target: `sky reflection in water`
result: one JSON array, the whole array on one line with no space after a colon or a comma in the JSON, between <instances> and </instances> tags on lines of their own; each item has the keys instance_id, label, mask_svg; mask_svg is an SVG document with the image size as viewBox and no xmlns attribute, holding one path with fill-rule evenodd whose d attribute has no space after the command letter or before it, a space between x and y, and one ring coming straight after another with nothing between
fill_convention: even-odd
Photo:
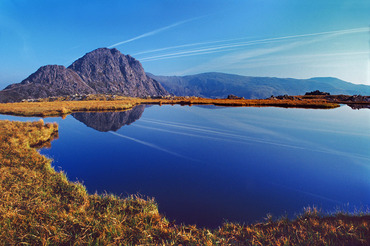
<instances>
[{"instance_id":1,"label":"sky reflection in water","mask_svg":"<svg viewBox=\"0 0 370 246\"><path fill-rule=\"evenodd\" d=\"M245 108L154 106L145 108L141 106L133 111L112 115L80 115L75 118L68 116L64 121L59 118L49 118L44 121L57 121L60 125L59 139L53 142L51 149L43 149L42 153L54 159L53 165L59 170L64 170L72 181L78 180L84 183L90 192L104 192L127 195L138 193L155 198L159 205L159 210L171 220L187 223L196 223L201 226L217 227L225 220L250 223L262 219L269 213L278 217L287 214L291 216L302 211L304 207L316 205L326 211L332 211L337 207L361 208L370 204L370 110L352 110L346 106L330 110L293 109L273 108ZM111 121L112 129L105 125ZM1 119L17 117L1 116Z\"/></svg>"}]
</instances>

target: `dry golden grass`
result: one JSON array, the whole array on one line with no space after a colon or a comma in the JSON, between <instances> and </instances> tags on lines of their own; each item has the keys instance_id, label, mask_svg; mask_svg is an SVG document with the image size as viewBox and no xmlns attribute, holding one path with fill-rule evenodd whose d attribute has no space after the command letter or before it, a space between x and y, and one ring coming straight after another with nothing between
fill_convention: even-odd
<instances>
[{"instance_id":1,"label":"dry golden grass","mask_svg":"<svg viewBox=\"0 0 370 246\"><path fill-rule=\"evenodd\" d=\"M171 99L141 99L142 104L166 104L195 105L211 105L222 106L255 107L278 107L301 108L320 108L327 109L332 108L339 107L339 104L329 102L324 99L310 99L304 100L298 99L298 96L295 100L287 99L278 100L270 99L221 99L199 98L195 97L191 98L183 98L179 98Z\"/></svg>"},{"instance_id":2,"label":"dry golden grass","mask_svg":"<svg viewBox=\"0 0 370 246\"><path fill-rule=\"evenodd\" d=\"M138 99L133 98L129 98L124 100L110 101L100 101L96 100L82 101L65 101L43 102L30 102L10 103L6 103L0 104L0 113L4 114L26 116L39 116L43 117L48 116L56 116L65 115L69 114L73 112L84 111L106 111L125 110L133 107L141 103Z\"/></svg>"},{"instance_id":3,"label":"dry golden grass","mask_svg":"<svg viewBox=\"0 0 370 246\"><path fill-rule=\"evenodd\" d=\"M56 172L51 166L51 160L41 155L34 147L47 143L57 136L58 125L54 124L45 124L41 121L31 123L4 121L0 122L0 244L5 245L181 245L338 245L370 245L370 213L352 215L338 214L330 216L324 216L314 209L308 211L294 220L282 219L275 221L269 220L265 222L246 226L230 223L226 223L216 230L210 230L192 225L176 225L169 222L163 216L159 214L157 205L153 199L130 196L124 199L111 195L89 195L82 184L69 182L65 174Z\"/></svg>"},{"instance_id":4,"label":"dry golden grass","mask_svg":"<svg viewBox=\"0 0 370 246\"><path fill-rule=\"evenodd\" d=\"M253 107L264 107L268 106L283 107L310 108L332 108L339 107L339 104L328 102L323 98L298 100L298 96L295 100L285 99L281 100L263 99L258 99L254 100L250 99L213 99L190 97L191 98L177 97L170 99L147 99L123 97L117 97L114 99L106 100L106 96L94 96L85 100L77 101L69 101L65 98L54 101L49 101L45 100L40 102L1 103L0 104L0 113L4 114L24 116L39 116L43 117L50 116L61 116L69 114L73 112L90 111L116 111L129 109L140 104L156 104L160 105L164 104L197 105L236 106Z\"/></svg>"}]
</instances>

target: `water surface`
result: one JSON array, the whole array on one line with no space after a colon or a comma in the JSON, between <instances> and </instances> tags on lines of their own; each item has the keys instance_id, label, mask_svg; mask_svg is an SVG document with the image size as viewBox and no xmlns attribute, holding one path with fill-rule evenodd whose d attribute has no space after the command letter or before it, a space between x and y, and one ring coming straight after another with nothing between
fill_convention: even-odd
<instances>
[{"instance_id":1,"label":"water surface","mask_svg":"<svg viewBox=\"0 0 370 246\"><path fill-rule=\"evenodd\" d=\"M140 106L130 111L109 113L78 113L70 115L65 119L48 117L45 121L60 123L59 139L52 142L52 149L41 149L42 153L54 159L53 164L57 170L64 170L71 181L82 181L90 193L103 192L126 195L139 193L156 199L161 213L171 220L183 223L212 227L217 227L225 220L249 223L261 220L269 213L277 217L287 214L289 216L302 212L303 208L309 206L316 206L326 211L333 211L336 207L352 209L370 205L370 110L352 110L346 106L329 110L265 108L183 107L178 106ZM0 119L19 119L19 117L0 116Z\"/></svg>"}]
</instances>

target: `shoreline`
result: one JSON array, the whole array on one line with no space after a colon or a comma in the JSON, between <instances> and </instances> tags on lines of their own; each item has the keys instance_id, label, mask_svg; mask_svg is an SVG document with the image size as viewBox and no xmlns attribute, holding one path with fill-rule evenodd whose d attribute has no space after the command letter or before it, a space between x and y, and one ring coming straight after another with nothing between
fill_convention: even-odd
<instances>
[{"instance_id":1,"label":"shoreline","mask_svg":"<svg viewBox=\"0 0 370 246\"><path fill-rule=\"evenodd\" d=\"M158 244L175 245L183 244L188 245L231 245L235 244L250 245L267 245L290 244L297 245L304 242L308 245L366 245L370 242L369 211L359 212L355 214L348 214L341 212L334 214L321 214L316 208L308 209L294 219L282 218L275 220L268 216L263 222L246 225L227 222L215 229L200 228L195 225L174 224L159 213L158 206L153 198L144 198L131 195L124 199L113 195L88 194L85 187L79 183L70 182L64 172L57 172L51 167L52 161L39 153L34 146L50 146L50 142L58 136L58 124L44 124L43 120L36 122L23 122L0 120L0 237L2 241L11 244L53 245L58 244L97 244L101 245L114 244L146 244L154 245Z\"/></svg>"},{"instance_id":2,"label":"shoreline","mask_svg":"<svg viewBox=\"0 0 370 246\"><path fill-rule=\"evenodd\" d=\"M49 99L43 99L43 101L35 102L0 103L0 114L32 117L31 116L45 117L64 116L75 112L108 111L121 111L130 109L135 106L143 104L170 105L210 105L230 107L273 107L296 108L321 109L330 109L338 107L344 102L338 101L332 102L320 97L314 98L305 98L305 96L297 96L292 99L214 99L194 97L178 97L168 98L148 99L124 97L118 97L115 99L106 100L105 96L94 96L91 100L84 100L74 101L63 98L53 101L46 101ZM367 101L364 105L370 105ZM361 104L361 102L356 102L356 104ZM350 104L348 102L344 104Z\"/></svg>"}]
</instances>

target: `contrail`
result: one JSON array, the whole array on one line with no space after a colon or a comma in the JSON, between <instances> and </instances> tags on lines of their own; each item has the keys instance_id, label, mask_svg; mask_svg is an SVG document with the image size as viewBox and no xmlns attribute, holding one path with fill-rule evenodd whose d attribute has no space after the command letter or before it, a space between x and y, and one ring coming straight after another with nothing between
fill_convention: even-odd
<instances>
[{"instance_id":1,"label":"contrail","mask_svg":"<svg viewBox=\"0 0 370 246\"><path fill-rule=\"evenodd\" d=\"M162 129L164 128L159 128L144 126L137 124L135 126L159 131L172 133L176 134L183 135L200 138L213 139L223 141L228 141L241 143L246 144L251 144L251 142L266 144L277 146L290 148L297 149L307 149L303 147L286 144L274 142L268 140L250 137L237 135L235 134L230 134L221 132L217 132L209 133L210 134L222 136L223 137L213 137L205 135L187 133L179 131L168 130Z\"/></svg>"},{"instance_id":2,"label":"contrail","mask_svg":"<svg viewBox=\"0 0 370 246\"><path fill-rule=\"evenodd\" d=\"M219 129L213 128L206 128L200 127L193 125L183 124L179 124L171 122L165 122L157 120L141 120L141 122L145 122L157 124L172 127L193 131L200 133L213 135L217 135L222 136L221 140L225 140L226 138L224 137L247 141L251 141L276 145L287 147L300 148L301 150L301 147L283 144L279 143L271 142L271 141L259 138L255 138L239 135L241 134L231 132L229 131L223 131ZM271 132L264 129L262 129L265 134L274 135L276 135L275 132ZM256 129L260 131L262 130L254 126L253 125L255 131ZM200 135L199 134L195 135L195 136L199 137Z\"/></svg>"},{"instance_id":3,"label":"contrail","mask_svg":"<svg viewBox=\"0 0 370 246\"><path fill-rule=\"evenodd\" d=\"M237 43L231 44L227 44L223 45L206 47L193 50L184 51L161 55L153 56L145 58L139 59L142 61L148 61L165 59L174 58L185 56L196 55L211 53L219 52L224 51L228 51L225 49L228 49L246 46L257 44L271 43L271 41L266 41L260 42L254 41L250 41L248 42Z\"/></svg>"},{"instance_id":4,"label":"contrail","mask_svg":"<svg viewBox=\"0 0 370 246\"><path fill-rule=\"evenodd\" d=\"M141 58L140 60L144 62L147 61L152 61L166 59L176 58L186 56L200 55L205 54L226 51L225 49L236 48L252 45L261 44L265 44L291 39L309 37L331 35L341 35L353 33L360 33L367 32L369 28L364 28L346 29L342 30L323 32L287 36L271 38L257 40L242 42L227 43L215 46L206 46L191 50L175 52L160 55ZM164 48L150 51L142 52L143 53L149 53L171 49L184 47L195 46L203 43L194 43L190 44L168 47ZM223 41L213 41L211 42L205 42L205 44L217 43ZM232 38L230 41L234 41Z\"/></svg>"},{"instance_id":5,"label":"contrail","mask_svg":"<svg viewBox=\"0 0 370 246\"><path fill-rule=\"evenodd\" d=\"M153 53L161 51L174 49L178 48L182 48L187 47L196 46L210 44L220 43L233 41L247 39L245 38L237 38L235 39L229 39L216 41L202 42L187 44L173 46L156 49L143 51L141 52L135 53L132 55L138 55L150 53Z\"/></svg>"},{"instance_id":6,"label":"contrail","mask_svg":"<svg viewBox=\"0 0 370 246\"><path fill-rule=\"evenodd\" d=\"M165 56L158 58L146 58L140 59L140 61L145 62L155 61L160 60L170 59L183 57L201 55L208 54L212 54L220 52L233 51L237 49L238 48L229 48L229 49L211 50L210 51L196 52L198 53L188 52L181 55L173 55Z\"/></svg>"},{"instance_id":7,"label":"contrail","mask_svg":"<svg viewBox=\"0 0 370 246\"><path fill-rule=\"evenodd\" d=\"M112 131L109 131L109 133L110 133L117 136L139 143L144 145L155 149L158 150L162 151L175 156L187 159L194 161L200 161L177 153L166 149L151 143L134 138L123 135Z\"/></svg>"},{"instance_id":8,"label":"contrail","mask_svg":"<svg viewBox=\"0 0 370 246\"><path fill-rule=\"evenodd\" d=\"M247 60L248 64L240 64L239 66L235 66L235 68L249 68L265 66L272 66L292 64L309 62L313 59L318 58L328 58L339 57L338 59L341 57L348 60L349 55L350 56L364 56L370 54L368 51L360 51L356 52L349 52L335 53L313 54L308 55L290 56L277 56L266 58L259 58Z\"/></svg>"},{"instance_id":9,"label":"contrail","mask_svg":"<svg viewBox=\"0 0 370 246\"><path fill-rule=\"evenodd\" d=\"M175 124L168 122L169 123L155 121L145 120L141 120L141 122L145 122L157 124L181 129L193 131L205 134L216 135L232 138L241 139L256 140L256 139L248 137L242 136L239 134L222 131L219 129L206 129L198 128L197 126L193 126L189 125L187 126ZM265 141L264 139L261 140Z\"/></svg>"},{"instance_id":10,"label":"contrail","mask_svg":"<svg viewBox=\"0 0 370 246\"><path fill-rule=\"evenodd\" d=\"M175 125L191 127L195 127L199 129L211 130L215 130L219 131L220 130L219 128L209 127L202 126L190 124L183 123L170 121L165 121L156 119L146 118L147 121L150 121L162 123L169 123ZM224 129L223 132L235 133L235 131L232 131Z\"/></svg>"},{"instance_id":11,"label":"contrail","mask_svg":"<svg viewBox=\"0 0 370 246\"><path fill-rule=\"evenodd\" d=\"M236 141L229 139L225 139L203 135L189 133L178 131L170 130L162 128L158 128L136 124L133 126L142 128L152 130L163 132L171 133L186 136L200 138L207 139L225 141L230 141L234 142L243 143L240 141Z\"/></svg>"},{"instance_id":12,"label":"contrail","mask_svg":"<svg viewBox=\"0 0 370 246\"><path fill-rule=\"evenodd\" d=\"M143 122L153 123L156 124L173 127L196 131L208 133L213 134L223 134L229 136L239 136L235 134L221 132L221 131L217 129L215 132L215 130L205 129L203 127L203 129L193 126L186 126L182 125L174 124L170 122L160 122L152 120L140 120Z\"/></svg>"},{"instance_id":13,"label":"contrail","mask_svg":"<svg viewBox=\"0 0 370 246\"><path fill-rule=\"evenodd\" d=\"M201 127L194 125L184 124L180 124L168 121L168 122L161 121L157 120L141 120L141 122L145 122L157 124L172 127L179 128L192 131L200 132L206 134L220 135L226 137L241 139L246 138L235 132L227 131L215 128L207 128ZM253 132L257 131L265 134L282 137L274 131L270 131L262 128L247 124L243 124L244 126L246 125L251 128L252 128Z\"/></svg>"},{"instance_id":14,"label":"contrail","mask_svg":"<svg viewBox=\"0 0 370 246\"><path fill-rule=\"evenodd\" d=\"M278 186L294 191L298 192L314 197L331 202L338 204L344 204L344 203L338 200L332 199L318 194L302 190L285 185L273 182L270 183L273 185Z\"/></svg>"},{"instance_id":15,"label":"contrail","mask_svg":"<svg viewBox=\"0 0 370 246\"><path fill-rule=\"evenodd\" d=\"M216 140L223 141L237 142L243 144L251 144L251 142L276 146L294 149L309 150L315 152L323 153L353 158L365 160L370 160L367 156L339 151L332 149L324 147L320 147L316 145L309 148L302 146L294 145L287 143L278 142L264 139L245 136L238 134L229 133L218 130L203 129L195 127L190 125L186 126L148 120L141 120L141 122L153 123L165 126L179 128L185 130L189 130L197 133L196 134L179 131L153 127L145 126L137 124L134 126L148 129L182 135L199 138Z\"/></svg>"},{"instance_id":16,"label":"contrail","mask_svg":"<svg viewBox=\"0 0 370 246\"><path fill-rule=\"evenodd\" d=\"M133 38L116 43L110 46L108 46L108 48L112 48L123 44L131 42L136 40L154 35L161 32L169 29L180 25L194 20L197 19L202 18L200 17L195 17L197 18L193 18L186 20L177 22L173 24L157 29L140 35Z\"/></svg>"},{"instance_id":17,"label":"contrail","mask_svg":"<svg viewBox=\"0 0 370 246\"><path fill-rule=\"evenodd\" d=\"M258 40L252 41L248 41L252 44L255 42L278 40L292 38L311 36L323 35L328 34L343 34L359 32L365 32L363 31L367 28L358 28L354 29L348 29L336 31L323 32L308 34L297 35L293 35L289 36L272 38ZM157 49L149 50L137 53L133 55L136 55L150 53L178 48L188 47L201 45L208 44L220 43L234 41L239 40L248 39L248 37L243 37L241 38L232 39L220 40L216 41L202 42L173 46Z\"/></svg>"}]
</instances>

